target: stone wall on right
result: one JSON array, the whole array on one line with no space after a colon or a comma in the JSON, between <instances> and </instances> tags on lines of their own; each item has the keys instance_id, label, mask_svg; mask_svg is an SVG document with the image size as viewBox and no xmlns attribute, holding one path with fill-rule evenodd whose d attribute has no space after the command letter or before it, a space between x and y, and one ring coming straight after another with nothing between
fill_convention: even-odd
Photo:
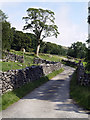
<instances>
[{"instance_id":1,"label":"stone wall on right","mask_svg":"<svg viewBox=\"0 0 90 120\"><path fill-rule=\"evenodd\" d=\"M78 84L86 86L90 86L90 74L87 73L86 74L85 69L83 65L79 65L77 69L77 72Z\"/></svg>"}]
</instances>

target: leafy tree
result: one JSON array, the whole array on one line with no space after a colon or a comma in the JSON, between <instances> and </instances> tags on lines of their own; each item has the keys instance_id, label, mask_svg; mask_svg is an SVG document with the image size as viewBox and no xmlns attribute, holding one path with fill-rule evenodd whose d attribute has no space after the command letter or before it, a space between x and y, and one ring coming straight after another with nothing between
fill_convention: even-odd
<instances>
[{"instance_id":1,"label":"leafy tree","mask_svg":"<svg viewBox=\"0 0 90 120\"><path fill-rule=\"evenodd\" d=\"M90 15L88 17L88 22L90 25ZM88 12L90 13L90 7L88 7Z\"/></svg>"},{"instance_id":2,"label":"leafy tree","mask_svg":"<svg viewBox=\"0 0 90 120\"><path fill-rule=\"evenodd\" d=\"M87 71L90 71L90 37L86 42L88 43L88 47L86 51L86 59L87 63L86 68Z\"/></svg>"},{"instance_id":3,"label":"leafy tree","mask_svg":"<svg viewBox=\"0 0 90 120\"><path fill-rule=\"evenodd\" d=\"M88 43L87 54L86 59L87 63L86 68L89 72L90 70L90 36L89 34L88 40L86 42ZM88 22L90 25L90 15L88 17ZM88 12L90 13L90 6L88 9L89 11Z\"/></svg>"},{"instance_id":4,"label":"leafy tree","mask_svg":"<svg viewBox=\"0 0 90 120\"><path fill-rule=\"evenodd\" d=\"M5 12L4 14L2 10L0 10L0 22L2 22L6 20L8 18L5 14Z\"/></svg>"},{"instance_id":5,"label":"leafy tree","mask_svg":"<svg viewBox=\"0 0 90 120\"><path fill-rule=\"evenodd\" d=\"M37 41L38 45L37 46L36 53L37 57L39 52L40 46L40 45L42 41L44 38L53 36L57 37L58 33L59 35L58 28L55 24L54 20L55 20L54 14L55 13L50 10L45 10L38 8L40 9L33 8L29 8L27 11L28 16L27 17L23 17L23 18L26 22L26 25L24 26L24 30L30 29L32 32L33 33L35 34Z\"/></svg>"},{"instance_id":6,"label":"leafy tree","mask_svg":"<svg viewBox=\"0 0 90 120\"><path fill-rule=\"evenodd\" d=\"M90 14L88 17L88 22L90 25Z\"/></svg>"},{"instance_id":7,"label":"leafy tree","mask_svg":"<svg viewBox=\"0 0 90 120\"><path fill-rule=\"evenodd\" d=\"M10 23L6 21L8 17L5 15L6 14L2 12L4 11L0 10L0 26L2 23L2 49L5 50L9 50L10 49L13 36L11 31L11 27Z\"/></svg>"},{"instance_id":8,"label":"leafy tree","mask_svg":"<svg viewBox=\"0 0 90 120\"><path fill-rule=\"evenodd\" d=\"M40 52L45 53L53 54L60 55L66 55L66 50L64 48L63 49L61 45L58 45L54 43L46 42L47 43L43 42L42 41Z\"/></svg>"},{"instance_id":9,"label":"leafy tree","mask_svg":"<svg viewBox=\"0 0 90 120\"><path fill-rule=\"evenodd\" d=\"M77 43L73 43L71 46L70 48L69 46L68 53L67 54L72 57L81 58L85 58L86 56L86 45L84 43L80 42L75 42Z\"/></svg>"},{"instance_id":10,"label":"leafy tree","mask_svg":"<svg viewBox=\"0 0 90 120\"><path fill-rule=\"evenodd\" d=\"M30 43L31 41L30 46L29 50L30 48L32 52L35 52L36 51L36 47L38 43L37 42L36 36L34 34L30 33L25 33L30 37L31 40Z\"/></svg>"},{"instance_id":11,"label":"leafy tree","mask_svg":"<svg viewBox=\"0 0 90 120\"><path fill-rule=\"evenodd\" d=\"M13 35L11 30L11 26L9 22L5 21L3 22L2 23L2 49L5 50L10 50L12 41L13 41Z\"/></svg>"},{"instance_id":12,"label":"leafy tree","mask_svg":"<svg viewBox=\"0 0 90 120\"><path fill-rule=\"evenodd\" d=\"M28 50L29 52L29 49L31 46L30 42L31 44L31 39L27 34L22 32L23 31L18 31L14 29L16 28L12 28L13 36L13 42L11 46L12 49L19 50L22 48L25 48L27 52Z\"/></svg>"},{"instance_id":13,"label":"leafy tree","mask_svg":"<svg viewBox=\"0 0 90 120\"><path fill-rule=\"evenodd\" d=\"M87 48L86 57L87 65L86 66L86 70L89 71L90 71L90 49Z\"/></svg>"},{"instance_id":14,"label":"leafy tree","mask_svg":"<svg viewBox=\"0 0 90 120\"><path fill-rule=\"evenodd\" d=\"M86 59L87 63L86 68L87 71L90 71L90 33L88 36L88 40L86 41L88 44L87 52L86 55ZM90 15L88 17L88 24L90 24ZM90 13L90 8L89 6L88 11Z\"/></svg>"}]
</instances>

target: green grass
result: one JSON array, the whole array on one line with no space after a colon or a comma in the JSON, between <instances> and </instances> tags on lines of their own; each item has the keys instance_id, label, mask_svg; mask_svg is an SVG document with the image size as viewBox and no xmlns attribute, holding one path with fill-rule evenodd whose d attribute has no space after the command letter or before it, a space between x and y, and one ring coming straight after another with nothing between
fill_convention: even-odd
<instances>
[{"instance_id":1,"label":"green grass","mask_svg":"<svg viewBox=\"0 0 90 120\"><path fill-rule=\"evenodd\" d=\"M77 73L75 72L72 77L70 84L70 92L71 98L73 98L76 102L78 104L85 109L86 109L90 110L90 86L81 86L77 84Z\"/></svg>"},{"instance_id":2,"label":"green grass","mask_svg":"<svg viewBox=\"0 0 90 120\"><path fill-rule=\"evenodd\" d=\"M33 53L25 52L24 55L24 63L14 62L11 61L7 62L0 62L1 65L2 63L2 71L4 72L10 70L21 69L26 67L29 66L36 65L34 64L33 63L33 59L37 56ZM60 57L61 56L56 55L44 54L40 53L39 56L41 58L46 60L58 62L62 60ZM11 53L18 55L23 56L23 52L21 51L10 50ZM63 57L65 57L64 55ZM21 65L23 66L20 66Z\"/></svg>"},{"instance_id":3,"label":"green grass","mask_svg":"<svg viewBox=\"0 0 90 120\"><path fill-rule=\"evenodd\" d=\"M24 62L26 63L23 63L27 65L28 63L33 64L33 59L36 57L34 53L26 52L24 54ZM10 52L18 55L23 56L23 52L22 51L18 51L12 50Z\"/></svg>"},{"instance_id":4,"label":"green grass","mask_svg":"<svg viewBox=\"0 0 90 120\"><path fill-rule=\"evenodd\" d=\"M10 70L21 69L27 66L24 65L24 64L12 62L2 62L2 71L4 72ZM20 66L21 65L23 66Z\"/></svg>"},{"instance_id":5,"label":"green grass","mask_svg":"<svg viewBox=\"0 0 90 120\"><path fill-rule=\"evenodd\" d=\"M20 69L24 68L28 66L32 66L33 64L33 60L36 56L35 57L34 53L25 52L24 55L24 63L14 62L11 61L7 62L0 62L0 67L2 64L2 71L4 72L10 70ZM23 54L23 52L19 51L12 50L9 52L22 56ZM21 65L23 66L20 66Z\"/></svg>"},{"instance_id":6,"label":"green grass","mask_svg":"<svg viewBox=\"0 0 90 120\"><path fill-rule=\"evenodd\" d=\"M16 62L9 61L11 62L0 62L1 65L2 63L2 68L1 68L3 72L10 70L21 69L25 68L25 67L34 65L36 64L30 64L30 65L27 63L28 64ZM23 66L20 66L21 65Z\"/></svg>"},{"instance_id":7,"label":"green grass","mask_svg":"<svg viewBox=\"0 0 90 120\"><path fill-rule=\"evenodd\" d=\"M44 54L40 53L39 56L40 58L50 61L60 62L62 59L61 60L60 56L56 55Z\"/></svg>"},{"instance_id":8,"label":"green grass","mask_svg":"<svg viewBox=\"0 0 90 120\"><path fill-rule=\"evenodd\" d=\"M44 83L48 81L53 77L60 73L65 69L61 68L60 70L55 71L51 73L46 76L40 78L40 79L33 82L31 82L22 86L21 88L18 88L12 91L10 91L2 95L2 109L4 110L5 109L12 104L16 102L21 98L30 92Z\"/></svg>"}]
</instances>

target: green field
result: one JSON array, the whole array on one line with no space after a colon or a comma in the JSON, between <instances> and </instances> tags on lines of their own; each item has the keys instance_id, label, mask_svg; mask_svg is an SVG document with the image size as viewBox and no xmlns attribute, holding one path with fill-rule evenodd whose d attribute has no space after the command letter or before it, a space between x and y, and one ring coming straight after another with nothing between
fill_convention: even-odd
<instances>
[{"instance_id":1,"label":"green field","mask_svg":"<svg viewBox=\"0 0 90 120\"><path fill-rule=\"evenodd\" d=\"M33 63L33 59L37 56L33 53L25 52L24 55L24 63L14 62L11 61L7 62L0 62L0 67L2 65L1 69L2 69L3 72L10 70L21 69L22 69L29 66L36 65L34 64ZM46 60L58 62L62 60L60 57L61 56L46 54L41 54L40 52L39 57ZM12 50L10 52L15 54L18 55L23 56L23 52L22 51L18 51Z\"/></svg>"},{"instance_id":2,"label":"green field","mask_svg":"<svg viewBox=\"0 0 90 120\"><path fill-rule=\"evenodd\" d=\"M26 52L24 54L24 63L14 62L10 61L8 62L0 62L0 67L2 70L3 71L13 70L18 69L22 69L29 66L35 65L34 63L33 65L33 60L36 56L34 53ZM39 53L39 57L46 60L51 61L59 62L64 58L68 58L66 56L62 56L54 55L49 54ZM23 52L21 51L10 50L10 52L15 54L18 55L23 56ZM88 62L83 62L84 68L85 66L87 63ZM75 60L74 60L77 64L79 61L79 59ZM61 63L66 64L64 62ZM70 67L75 67L73 66L72 66Z\"/></svg>"},{"instance_id":3,"label":"green field","mask_svg":"<svg viewBox=\"0 0 90 120\"><path fill-rule=\"evenodd\" d=\"M56 55L44 54L40 53L39 56L40 58L50 61L60 62L62 59L61 60L60 56Z\"/></svg>"},{"instance_id":4,"label":"green field","mask_svg":"<svg viewBox=\"0 0 90 120\"><path fill-rule=\"evenodd\" d=\"M24 63L15 62L11 61L7 62L0 62L1 65L2 63L2 71L5 71L18 69L22 69L28 66L32 66L33 64L33 60L36 56L32 53L26 52L24 54ZM10 52L15 54L18 55L23 56L23 52L19 51L11 50Z\"/></svg>"},{"instance_id":5,"label":"green field","mask_svg":"<svg viewBox=\"0 0 90 120\"><path fill-rule=\"evenodd\" d=\"M45 77L39 78L41 79L37 81L32 83L27 84L23 86L22 87L15 90L14 91L5 93L2 97L3 100L2 104L2 108L5 109L10 105L17 101L25 95L37 87L46 82L50 79L58 74L63 71L62 69L58 71L56 71L54 72ZM90 99L90 95L89 90L90 92L90 87L81 86L77 85L76 71L73 75L70 85L70 91L71 89L70 94L71 96L78 104L86 109L90 109L90 104L88 103L88 99ZM21 69L26 67L29 66L33 65L33 59L36 57L34 53L25 52L24 55L24 61L25 59L24 63L14 62L8 61L10 62L0 62L0 66L2 69L2 71L7 71L13 69ZM64 56L59 56L55 55L45 54L40 53L39 56L40 58L51 61L59 62L63 59L61 58L59 57L63 57L67 58ZM23 52L19 51L12 50L9 52L11 52L18 55L22 56L23 54ZM87 63L88 62L83 62L84 68ZM78 59L74 62L78 63Z\"/></svg>"}]
</instances>

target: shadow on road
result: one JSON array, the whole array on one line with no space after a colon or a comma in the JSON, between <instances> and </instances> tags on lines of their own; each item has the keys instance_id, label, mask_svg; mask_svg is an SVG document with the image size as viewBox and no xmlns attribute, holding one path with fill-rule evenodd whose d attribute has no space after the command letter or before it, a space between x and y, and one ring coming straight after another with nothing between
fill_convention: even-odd
<instances>
[{"instance_id":1,"label":"shadow on road","mask_svg":"<svg viewBox=\"0 0 90 120\"><path fill-rule=\"evenodd\" d=\"M50 102L53 102L55 105L54 110L61 111L65 111L81 113L81 112L78 106L73 103L72 100L71 98L70 100L69 89L70 79L72 75L73 71L73 70L70 69L69 71L67 67L65 69L67 70L63 72L52 79L41 86L37 88L33 91L24 97L23 96L22 100L25 99L30 99L28 100L32 99L37 100L47 101L49 105ZM16 93L15 94L19 97L18 95L20 94ZM47 77L46 79L48 79Z\"/></svg>"},{"instance_id":2,"label":"shadow on road","mask_svg":"<svg viewBox=\"0 0 90 120\"><path fill-rule=\"evenodd\" d=\"M52 102L56 102L55 110L62 111L73 111L79 113L79 110L77 106L73 104L71 98L70 100L69 91L69 78L65 79L66 80L61 79L55 80L51 80L43 85L43 86L40 87L35 89L32 93L27 95L28 96L26 96L21 99L35 99L47 101ZM71 78L71 75L70 76Z\"/></svg>"}]
</instances>

